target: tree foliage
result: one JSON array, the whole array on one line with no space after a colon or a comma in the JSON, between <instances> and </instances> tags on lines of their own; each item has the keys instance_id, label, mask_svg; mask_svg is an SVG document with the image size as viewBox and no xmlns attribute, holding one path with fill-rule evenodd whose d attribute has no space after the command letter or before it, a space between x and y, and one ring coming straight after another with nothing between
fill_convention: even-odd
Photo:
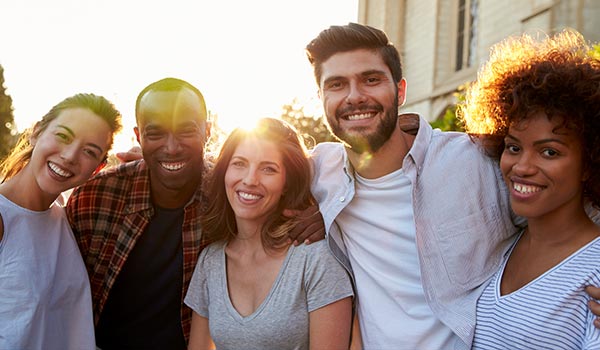
<instances>
[{"instance_id":1,"label":"tree foliage","mask_svg":"<svg viewBox=\"0 0 600 350\"><path fill-rule=\"evenodd\" d=\"M282 112L281 119L293 125L298 131L300 135L304 138L306 147L310 149L314 147L318 143L330 141L335 141L335 139L328 129L324 121L324 117L321 115L307 115L304 111L304 106L300 105L297 99L294 99L291 103L282 106Z\"/></svg>"},{"instance_id":2,"label":"tree foliage","mask_svg":"<svg viewBox=\"0 0 600 350\"><path fill-rule=\"evenodd\" d=\"M6 156L17 140L17 132L14 120L12 102L12 98L6 94L6 90L4 84L4 69L0 64L0 159L2 159Z\"/></svg>"},{"instance_id":3,"label":"tree foliage","mask_svg":"<svg viewBox=\"0 0 600 350\"><path fill-rule=\"evenodd\" d=\"M454 94L457 103L452 105L447 108L444 115L439 119L430 123L433 128L438 128L444 131L464 131L464 128L457 117L456 113L457 109L457 105L465 101L465 91L468 83L458 87L457 91Z\"/></svg>"}]
</instances>

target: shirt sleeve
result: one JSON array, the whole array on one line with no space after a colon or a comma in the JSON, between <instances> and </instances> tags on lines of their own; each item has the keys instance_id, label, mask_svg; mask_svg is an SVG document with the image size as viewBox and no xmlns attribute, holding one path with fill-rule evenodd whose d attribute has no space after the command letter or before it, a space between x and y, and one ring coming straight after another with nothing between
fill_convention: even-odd
<instances>
[{"instance_id":1,"label":"shirt sleeve","mask_svg":"<svg viewBox=\"0 0 600 350\"><path fill-rule=\"evenodd\" d=\"M201 253L197 263L184 300L184 303L194 311L201 316L208 318L208 311L209 299L207 279L208 279L207 273L208 269L205 267L208 253L211 247L206 247Z\"/></svg>"},{"instance_id":2,"label":"shirt sleeve","mask_svg":"<svg viewBox=\"0 0 600 350\"><path fill-rule=\"evenodd\" d=\"M325 240L309 245L313 249L308 253L307 265L304 272L305 276L305 285L307 296L307 301L308 311L311 312L334 302L353 295L353 290L349 275L339 262L335 259L328 249Z\"/></svg>"}]
</instances>

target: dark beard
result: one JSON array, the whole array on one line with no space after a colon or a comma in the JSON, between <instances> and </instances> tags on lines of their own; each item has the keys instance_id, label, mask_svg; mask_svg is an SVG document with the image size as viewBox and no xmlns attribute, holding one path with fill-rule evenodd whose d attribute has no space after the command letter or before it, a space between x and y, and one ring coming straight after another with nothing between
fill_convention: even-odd
<instances>
[{"instance_id":1,"label":"dark beard","mask_svg":"<svg viewBox=\"0 0 600 350\"><path fill-rule=\"evenodd\" d=\"M332 134L339 140L349 145L353 151L360 154L368 152L375 153L388 141L397 125L398 116L397 113L398 108L396 103L391 109L386 112L384 117L374 133L365 135L360 129L354 129L354 131L359 131L360 135L356 135L356 133L348 134L339 126L339 123L327 123Z\"/></svg>"}]
</instances>

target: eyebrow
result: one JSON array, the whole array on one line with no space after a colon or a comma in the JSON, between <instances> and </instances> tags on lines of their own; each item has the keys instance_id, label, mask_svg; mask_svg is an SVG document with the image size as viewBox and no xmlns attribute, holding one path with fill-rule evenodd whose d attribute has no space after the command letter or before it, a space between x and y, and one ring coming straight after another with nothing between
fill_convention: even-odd
<instances>
[{"instance_id":1,"label":"eyebrow","mask_svg":"<svg viewBox=\"0 0 600 350\"><path fill-rule=\"evenodd\" d=\"M277 167L277 168L281 168L281 166L279 163L272 161L260 161L259 164L262 165L273 165ZM231 160L237 159L247 161L249 160L245 157L240 155L236 155L234 154L231 158Z\"/></svg>"},{"instance_id":2,"label":"eyebrow","mask_svg":"<svg viewBox=\"0 0 600 350\"><path fill-rule=\"evenodd\" d=\"M555 138L545 138L547 139L543 139L535 141L533 144L536 145L553 142L559 143L566 146L568 145L563 141L559 139ZM515 141L521 142L518 138L512 135L508 134L507 134L505 138L507 138L511 139Z\"/></svg>"},{"instance_id":3,"label":"eyebrow","mask_svg":"<svg viewBox=\"0 0 600 350\"><path fill-rule=\"evenodd\" d=\"M60 124L56 126L65 130L65 131L71 135L71 137L75 137L75 133L68 127L64 125L60 125ZM101 153L105 152L104 151L101 147L93 143L87 143L88 146L95 148Z\"/></svg>"},{"instance_id":4,"label":"eyebrow","mask_svg":"<svg viewBox=\"0 0 600 350\"><path fill-rule=\"evenodd\" d=\"M367 70L358 74L362 77L366 77L372 75L385 75L386 73L385 71L374 69L370 70ZM323 81L323 85L325 85L330 82L333 81L339 80L343 80L348 79L343 76L338 75L336 76L332 76L328 78Z\"/></svg>"}]
</instances>

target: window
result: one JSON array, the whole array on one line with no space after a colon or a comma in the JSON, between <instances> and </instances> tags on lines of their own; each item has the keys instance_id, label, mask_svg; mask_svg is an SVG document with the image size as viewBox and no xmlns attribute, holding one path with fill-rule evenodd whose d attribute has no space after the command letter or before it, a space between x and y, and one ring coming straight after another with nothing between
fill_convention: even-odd
<instances>
[{"instance_id":1,"label":"window","mask_svg":"<svg viewBox=\"0 0 600 350\"><path fill-rule=\"evenodd\" d=\"M473 66L475 62L477 23L478 24L478 0L458 0L458 17L456 41L456 58L455 71L459 71L466 68Z\"/></svg>"}]
</instances>

